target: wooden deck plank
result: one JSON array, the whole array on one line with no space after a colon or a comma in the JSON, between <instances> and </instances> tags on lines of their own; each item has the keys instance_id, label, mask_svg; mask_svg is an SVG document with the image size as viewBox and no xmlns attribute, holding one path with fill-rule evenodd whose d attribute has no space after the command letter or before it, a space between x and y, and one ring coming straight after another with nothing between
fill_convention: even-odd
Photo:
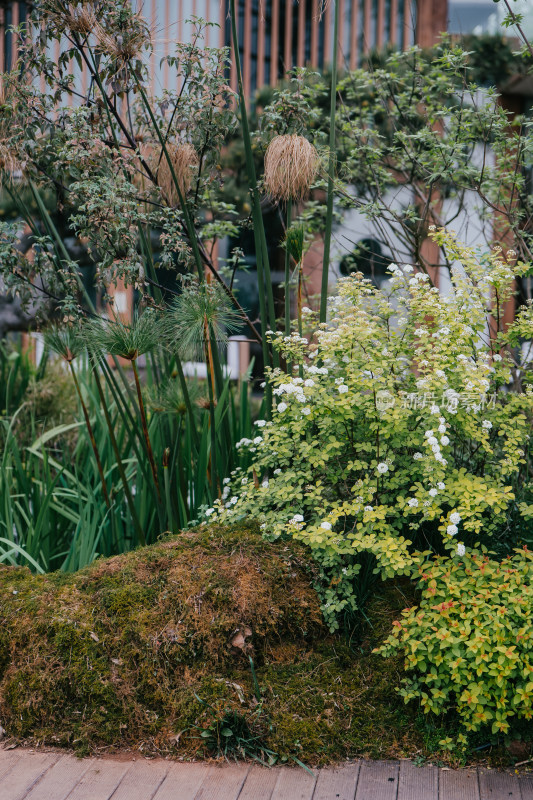
<instances>
[{"instance_id":1,"label":"wooden deck plank","mask_svg":"<svg viewBox=\"0 0 533 800\"><path fill-rule=\"evenodd\" d=\"M158 789L152 800L194 800L195 797L210 769L210 765L200 762L193 762L191 763L175 763L171 765L166 777Z\"/></svg>"},{"instance_id":2,"label":"wooden deck plank","mask_svg":"<svg viewBox=\"0 0 533 800\"><path fill-rule=\"evenodd\" d=\"M68 800L108 800L119 785L124 776L131 767L131 763L106 760L90 759L90 763L84 774L73 790L68 796Z\"/></svg>"},{"instance_id":3,"label":"wooden deck plank","mask_svg":"<svg viewBox=\"0 0 533 800\"><path fill-rule=\"evenodd\" d=\"M398 787L399 762L375 761L363 761L361 764L356 794L356 800L396 800Z\"/></svg>"},{"instance_id":4,"label":"wooden deck plank","mask_svg":"<svg viewBox=\"0 0 533 800\"><path fill-rule=\"evenodd\" d=\"M477 770L473 769L463 770L453 770L441 769L439 772L439 800L479 800L479 791Z\"/></svg>"},{"instance_id":5,"label":"wooden deck plank","mask_svg":"<svg viewBox=\"0 0 533 800\"><path fill-rule=\"evenodd\" d=\"M533 800L533 775L523 775L519 777L519 782L521 794L521 800Z\"/></svg>"},{"instance_id":6,"label":"wooden deck plank","mask_svg":"<svg viewBox=\"0 0 533 800\"><path fill-rule=\"evenodd\" d=\"M504 772L499 772L491 770L479 770L479 778L480 800L520 800L520 787L517 777Z\"/></svg>"},{"instance_id":7,"label":"wooden deck plank","mask_svg":"<svg viewBox=\"0 0 533 800\"><path fill-rule=\"evenodd\" d=\"M360 767L359 761L339 767L322 769L318 772L318 776L313 799L314 800L354 800L356 791Z\"/></svg>"},{"instance_id":8,"label":"wooden deck plank","mask_svg":"<svg viewBox=\"0 0 533 800\"><path fill-rule=\"evenodd\" d=\"M53 754L32 754L31 757L20 758L8 772L3 777L0 781L0 797L3 800L22 800L33 786L59 758L59 755Z\"/></svg>"},{"instance_id":9,"label":"wooden deck plank","mask_svg":"<svg viewBox=\"0 0 533 800\"><path fill-rule=\"evenodd\" d=\"M398 800L438 800L438 768L430 765L421 767L417 767L408 761L400 762L398 789Z\"/></svg>"},{"instance_id":10,"label":"wooden deck plank","mask_svg":"<svg viewBox=\"0 0 533 800\"><path fill-rule=\"evenodd\" d=\"M20 758L20 752L15 750L0 750L0 779L10 771Z\"/></svg>"},{"instance_id":11,"label":"wooden deck plank","mask_svg":"<svg viewBox=\"0 0 533 800\"><path fill-rule=\"evenodd\" d=\"M311 800L316 783L316 776L311 775L300 767L284 767L279 771L277 781L273 792L271 796L271 800Z\"/></svg>"},{"instance_id":12,"label":"wooden deck plank","mask_svg":"<svg viewBox=\"0 0 533 800\"><path fill-rule=\"evenodd\" d=\"M133 763L116 790L112 796L112 800L151 800L160 786L161 786L170 769L170 763L162 761L152 762L145 759Z\"/></svg>"},{"instance_id":13,"label":"wooden deck plank","mask_svg":"<svg viewBox=\"0 0 533 800\"><path fill-rule=\"evenodd\" d=\"M256 764L251 769L247 776L243 787L238 797L238 800L270 800L276 783L278 779L279 769L275 768L270 769Z\"/></svg>"},{"instance_id":14,"label":"wooden deck plank","mask_svg":"<svg viewBox=\"0 0 533 800\"><path fill-rule=\"evenodd\" d=\"M82 760L70 755L67 755L60 758L33 787L26 795L25 800L64 800L82 778L89 765L86 760Z\"/></svg>"},{"instance_id":15,"label":"wooden deck plank","mask_svg":"<svg viewBox=\"0 0 533 800\"><path fill-rule=\"evenodd\" d=\"M223 766L212 766L209 770L199 789L194 797L194 800L237 800L250 769L248 764L227 764Z\"/></svg>"}]
</instances>

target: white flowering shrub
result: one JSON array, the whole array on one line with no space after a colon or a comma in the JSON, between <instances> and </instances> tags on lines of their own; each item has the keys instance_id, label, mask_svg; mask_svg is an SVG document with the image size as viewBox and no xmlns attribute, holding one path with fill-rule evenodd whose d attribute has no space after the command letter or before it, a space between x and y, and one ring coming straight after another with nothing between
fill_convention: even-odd
<instances>
[{"instance_id":1,"label":"white flowering shrub","mask_svg":"<svg viewBox=\"0 0 533 800\"><path fill-rule=\"evenodd\" d=\"M292 376L276 369L268 375L276 401L272 421L257 420L257 436L241 443L251 466L237 470L210 513L212 518L228 520L249 516L259 519L267 537L293 536L309 544L322 568L323 610L333 628L340 613L356 609L361 569L386 577L411 573L424 551L446 552L459 558L478 542L505 529L518 485L527 498L527 454L533 404L533 391L524 378L521 391L509 391L512 361L505 343L511 341L512 329L498 333L499 321L487 313L489 295L511 269L497 252L480 261L441 231L463 264L452 272L453 291L444 296L431 286L426 275L392 264L388 290L378 290L359 273L339 281L338 295L330 300L328 325L319 325L311 343L297 335L271 334L274 342L294 371ZM527 315L522 313L519 323L527 333ZM531 516L532 507L524 501L521 512ZM529 333L533 340L533 323L529 313Z\"/></svg>"}]
</instances>

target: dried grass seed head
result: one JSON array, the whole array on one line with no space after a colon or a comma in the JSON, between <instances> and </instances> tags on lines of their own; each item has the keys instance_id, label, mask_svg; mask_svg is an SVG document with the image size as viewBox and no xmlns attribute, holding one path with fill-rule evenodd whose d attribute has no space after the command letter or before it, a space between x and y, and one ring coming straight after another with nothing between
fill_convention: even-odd
<instances>
[{"instance_id":1,"label":"dried grass seed head","mask_svg":"<svg viewBox=\"0 0 533 800\"><path fill-rule=\"evenodd\" d=\"M199 166L198 156L192 145L185 143L176 144L167 142L165 146L182 195L185 196L189 190L194 176ZM159 186L170 204L175 207L179 202L179 196L167 158L164 152L160 149L157 155L157 178Z\"/></svg>"},{"instance_id":2,"label":"dried grass seed head","mask_svg":"<svg viewBox=\"0 0 533 800\"><path fill-rule=\"evenodd\" d=\"M264 175L265 185L269 196L275 201L302 200L308 192L317 175L319 160L318 154L315 148L305 137L294 134L286 134L275 137L270 143L265 154L265 170Z\"/></svg>"},{"instance_id":3,"label":"dried grass seed head","mask_svg":"<svg viewBox=\"0 0 533 800\"><path fill-rule=\"evenodd\" d=\"M6 176L12 177L21 177L24 169L24 163L21 158L17 149L13 143L13 116L16 115L17 102L16 91L12 82L13 73L11 73L8 80L5 79L9 76L1 76L0 81L0 185Z\"/></svg>"},{"instance_id":4,"label":"dried grass seed head","mask_svg":"<svg viewBox=\"0 0 533 800\"><path fill-rule=\"evenodd\" d=\"M97 18L92 4L82 4L77 6L69 5L65 13L65 20L66 24L71 31L85 36L89 35L97 26Z\"/></svg>"},{"instance_id":5,"label":"dried grass seed head","mask_svg":"<svg viewBox=\"0 0 533 800\"><path fill-rule=\"evenodd\" d=\"M133 13L128 18L127 26L119 30L108 31L101 23L97 23L92 31L97 41L97 45L99 50L109 56L122 67L129 61L140 57L143 49L151 44L150 30L142 16L137 13Z\"/></svg>"}]
</instances>

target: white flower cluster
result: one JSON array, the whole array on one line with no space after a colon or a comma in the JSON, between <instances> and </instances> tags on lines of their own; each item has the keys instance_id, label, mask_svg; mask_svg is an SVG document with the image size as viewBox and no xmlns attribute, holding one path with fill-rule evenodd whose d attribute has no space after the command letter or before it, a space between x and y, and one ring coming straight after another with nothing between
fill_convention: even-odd
<instances>
[{"instance_id":1,"label":"white flower cluster","mask_svg":"<svg viewBox=\"0 0 533 800\"><path fill-rule=\"evenodd\" d=\"M457 527L461 520L461 515L457 512L452 512L449 517L449 523L447 527L447 534L451 536L455 536L458 532L458 527Z\"/></svg>"},{"instance_id":2,"label":"white flower cluster","mask_svg":"<svg viewBox=\"0 0 533 800\"><path fill-rule=\"evenodd\" d=\"M296 399L300 402L305 402L306 398L302 388L299 384L298 379L296 379L290 383L283 383L279 385L273 390L273 394L277 396L286 395L294 395Z\"/></svg>"},{"instance_id":3,"label":"white flower cluster","mask_svg":"<svg viewBox=\"0 0 533 800\"><path fill-rule=\"evenodd\" d=\"M427 430L424 435L432 451L436 461L445 466L447 463L446 459L442 456L441 449L441 444L444 446L448 445L450 440L447 436L441 436L440 444L433 430ZM446 429L442 422L439 428L439 433L442 428Z\"/></svg>"}]
</instances>

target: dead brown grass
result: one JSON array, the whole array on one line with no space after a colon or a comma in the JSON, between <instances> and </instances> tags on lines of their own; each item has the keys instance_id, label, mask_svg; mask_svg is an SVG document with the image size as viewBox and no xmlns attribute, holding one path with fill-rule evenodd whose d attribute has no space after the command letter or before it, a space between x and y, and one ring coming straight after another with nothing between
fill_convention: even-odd
<instances>
[{"instance_id":1,"label":"dead brown grass","mask_svg":"<svg viewBox=\"0 0 533 800\"><path fill-rule=\"evenodd\" d=\"M317 175L319 160L318 154L314 146L303 136L288 134L275 137L270 143L265 154L264 169L264 181L269 197L275 201L286 201L290 199L298 202L305 197Z\"/></svg>"},{"instance_id":2,"label":"dead brown grass","mask_svg":"<svg viewBox=\"0 0 533 800\"><path fill-rule=\"evenodd\" d=\"M199 165L198 155L192 145L185 143L178 144L167 142L166 147L181 194L184 198L189 191ZM158 184L170 205L175 206L179 204L179 196L168 161L164 153L160 149L152 156L155 163Z\"/></svg>"}]
</instances>

